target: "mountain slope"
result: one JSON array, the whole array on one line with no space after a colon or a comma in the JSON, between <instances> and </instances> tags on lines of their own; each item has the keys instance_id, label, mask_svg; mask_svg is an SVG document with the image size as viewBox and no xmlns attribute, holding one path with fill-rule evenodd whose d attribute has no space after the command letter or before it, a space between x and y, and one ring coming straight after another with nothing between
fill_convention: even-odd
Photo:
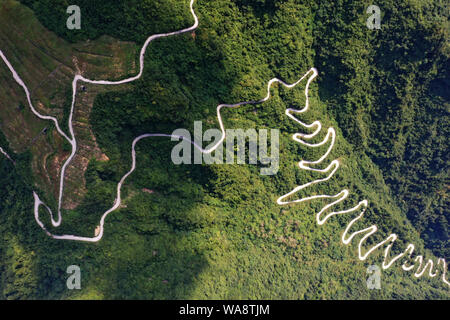
<instances>
[{"instance_id":1,"label":"mountain slope","mask_svg":"<svg viewBox=\"0 0 450 320\"><path fill-rule=\"evenodd\" d=\"M280 128L280 172L274 177L259 176L259 167L248 165L174 166L169 155L174 144L162 139L148 140L138 146L138 168L125 186L125 207L108 218L105 238L96 245L54 241L48 238L32 220L31 204L14 193L2 197L2 270L6 270L17 261L25 261L27 285L17 281L20 270L2 271L2 292L4 298L273 298L301 299L340 298L448 298L448 289L437 279L415 279L398 266L382 273L382 291L366 290L367 266L381 261L378 255L363 263L358 261L356 245L345 246L340 243L340 235L351 217L332 218L323 228L316 225L314 215L321 203L279 208L275 199L314 176L300 171L295 165L300 159L317 157L318 151L311 153L291 140L291 135L300 129L283 114L286 108L304 105L303 86L290 90L274 87L272 99L264 104L224 112L225 126L231 128ZM181 127L192 129L194 120L204 120L204 126L217 127L215 108L221 102L231 103L263 97L267 81L275 75L291 83L316 64L320 76L311 91L311 110L305 116L305 121L321 120L324 125L337 128L337 146L332 156L342 160L343 168L331 182L317 191L331 193L347 188L353 191L352 204L366 197L371 205L362 227L376 223L384 235L395 231L403 241L412 241L428 257L415 226L409 222L395 175L388 172L395 162L385 155L386 167L375 145L393 150L424 139L409 132L406 140L385 130L394 117L379 109L395 111L405 104L406 92L393 102L391 91L403 85L408 88L409 81L397 82L409 75L417 82L415 70L386 76L382 67L370 67L385 48L372 51L378 44L367 44L380 39L366 29L363 4L338 3L343 16L336 15L334 24L320 25L336 12L331 5L307 2L281 1L274 5L267 1L199 1L196 7L201 24L196 34L156 41L147 51L144 78L118 92L101 94L95 99L90 120L99 147L109 158L108 162L91 161L85 175L87 192L81 204L67 215L63 229L54 232L86 233L93 230L103 207L112 202L114 186L130 165L130 143L136 135L147 132L170 132ZM145 6L159 18L134 17L140 30L155 32L174 30L191 24L187 14L174 15L165 10L162 2L136 1L134 8ZM123 24L131 13L112 9L106 21L110 35L139 43L146 37L131 28L112 28L116 24ZM2 159L6 190L25 187L27 158L22 154L24 168L15 169L8 161ZM66 266L79 264L83 271L83 290L77 295L64 289ZM46 22L47 27L72 41L100 35L89 29L72 40L70 34ZM441 101L430 99L423 111L417 106L415 114L426 123L435 121L424 116L430 108L439 108ZM50 10L46 2L27 2L40 18ZM433 144L432 149L438 160L436 170L441 172L443 145ZM51 3L59 17L63 19L63 3ZM187 9L187 1L177 1L173 8ZM23 204L23 208L10 208L12 202ZM405 18L408 29L418 26ZM429 150L416 148L422 158ZM368 76L365 66L376 74ZM382 134L375 136L377 125ZM396 7L393 1L385 4Z\"/></svg>"}]
</instances>

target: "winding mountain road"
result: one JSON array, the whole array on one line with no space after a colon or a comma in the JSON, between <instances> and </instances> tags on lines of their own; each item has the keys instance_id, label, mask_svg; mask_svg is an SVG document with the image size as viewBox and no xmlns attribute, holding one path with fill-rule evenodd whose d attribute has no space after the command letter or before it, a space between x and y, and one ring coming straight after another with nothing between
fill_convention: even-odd
<instances>
[{"instance_id":1,"label":"winding mountain road","mask_svg":"<svg viewBox=\"0 0 450 320\"><path fill-rule=\"evenodd\" d=\"M286 109L285 114L306 129L316 128L312 134L297 133L293 135L293 140L302 144L310 148L315 148L323 146L329 143L327 150L318 160L310 161L302 160L298 163L299 169L328 174L325 178L317 179L296 187L291 191L277 199L278 205L286 205L294 203L300 203L317 199L337 199L326 205L316 214L316 221L318 225L322 225L331 217L335 215L350 214L359 210L361 213L348 223L342 235L341 240L343 244L348 245L358 235L363 235L358 244L358 256L359 260L363 261L367 259L369 255L379 248L387 244L384 253L384 259L382 263L382 269L389 269L395 262L405 257L408 258L403 261L402 268L405 272L414 270L416 266L417 261L418 265L413 275L418 278L424 275L428 269L429 277L435 277L439 274L437 270L433 271L434 263L430 258L425 264L423 255L418 255L413 259L414 264L407 265L415 249L415 245L411 243L407 245L405 250L401 253L391 258L391 250L394 243L398 238L397 234L391 233L383 240L374 245L364 253L362 248L367 239L378 231L378 227L375 225L356 231L349 235L349 231L354 224L363 217L369 202L365 199L359 202L355 207L340 211L333 211L322 217L322 215L334 206L343 201L348 197L349 191L345 189L334 195L315 195L299 199L291 200L286 200L294 195L298 192L313 185L330 180L341 165L338 159L334 160L324 169L317 169L313 167L323 162L331 152L334 146L336 139L336 133L333 127L328 128L326 136L321 142L314 144L304 141L313 138L321 131L322 126L320 121L315 121L311 124L305 124L293 115L306 112L309 107L309 97L308 92L310 83L317 75L317 70L313 68L309 71L313 73L308 80L305 90L305 106L302 110L290 109ZM447 265L445 259L439 257L436 266L442 265L442 281L450 287L450 282L446 279Z\"/></svg>"},{"instance_id":2,"label":"winding mountain road","mask_svg":"<svg viewBox=\"0 0 450 320\"><path fill-rule=\"evenodd\" d=\"M4 150L4 149L0 147L0 153L2 154L8 159L12 162L14 162L7 152L5 151Z\"/></svg>"},{"instance_id":3,"label":"winding mountain road","mask_svg":"<svg viewBox=\"0 0 450 320\"><path fill-rule=\"evenodd\" d=\"M34 214L36 222L53 239L92 242L96 242L103 238L105 218L112 212L118 209L121 204L121 188L127 178L136 168L136 145L140 140L152 137L164 137L182 139L190 142L203 153L211 153L221 145L225 138L225 129L222 121L221 108L236 108L243 105L261 103L270 99L270 89L273 83L279 83L289 88L294 87L308 77L305 91L306 101L305 106L302 110L286 109L285 114L305 128L314 130L311 134L297 133L292 136L294 140L308 147L315 148L331 143L324 155L314 161L303 160L299 162L300 169L323 173L328 173L327 177L309 182L297 187L277 200L278 205L284 205L303 202L316 199L338 199L326 205L316 214L317 224L322 225L332 216L342 214L355 212L363 208L360 214L348 224L342 235L342 242L347 245L357 235L364 234L358 245L358 256L360 260L365 260L373 251L388 243L384 253L383 270L391 267L394 263L405 256L410 260L415 247L413 244L409 244L403 253L399 254L388 261L393 244L398 235L391 234L384 240L374 245L363 255L362 246L366 239L378 231L376 224L348 235L350 229L357 220L361 219L368 205L368 200L362 200L353 208L341 211L328 213L325 217L321 217L323 213L348 197L349 191L345 189L335 195L317 195L295 200L285 200L299 191L317 183L325 182L332 178L340 165L338 160L334 160L324 169L316 169L312 167L321 163L326 159L332 150L336 139L336 134L334 128L329 128L323 141L315 144L308 143L305 140L314 138L322 129L321 121L315 121L311 124L306 124L297 119L293 114L301 114L308 110L309 104L309 97L308 92L310 83L318 74L315 68L311 69L295 83L288 84L279 79L274 78L269 81L267 87L267 95L259 100L242 102L234 104L221 104L217 106L217 118L222 134L221 139L209 149L204 149L193 141L185 137L161 133L152 133L140 135L133 140L131 148L132 162L130 170L122 177L117 185L115 204L103 214L100 221L98 234L94 237L87 237L72 235L56 235L49 232L39 218L39 210L42 205L50 215L52 226L57 227L62 223L61 206L63 197L65 172L77 151L77 143L72 124L78 82L105 85L118 85L135 81L142 76L144 68L144 55L149 44L154 40L160 38L174 36L193 31L198 27L198 19L193 8L194 0L190 1L190 10L194 19L194 23L191 27L168 33L163 33L150 36L145 42L140 52L139 60L140 64L139 73L135 76L119 81L95 80L88 79L80 75L76 75L72 82L72 100L68 124L70 136L62 131L56 118L40 114L34 107L32 103L29 90L1 50L0 56L11 72L15 80L24 90L30 109L39 119L53 121L57 130L72 146L71 154L64 164L61 170L57 216L55 220L52 210L39 198L38 193L34 192ZM434 262L430 259L424 264L424 257L419 255L414 258L414 263L409 265L406 259L402 266L404 271L413 271L417 261L418 266L414 274L415 277L421 277L428 270L429 277L435 277L439 271L433 272ZM446 278L447 265L445 259L439 258L436 266L442 265L442 279L444 283L450 286L449 282ZM9 155L0 148L0 152L10 159Z\"/></svg>"}]
</instances>

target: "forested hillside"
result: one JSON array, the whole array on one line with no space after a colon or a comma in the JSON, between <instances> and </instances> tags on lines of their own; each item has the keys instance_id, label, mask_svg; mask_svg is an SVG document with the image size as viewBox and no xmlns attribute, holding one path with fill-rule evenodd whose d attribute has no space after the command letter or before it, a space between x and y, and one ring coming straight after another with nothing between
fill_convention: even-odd
<instances>
[{"instance_id":1,"label":"forested hillside","mask_svg":"<svg viewBox=\"0 0 450 320\"><path fill-rule=\"evenodd\" d=\"M234 20L235 10L242 16L235 38L243 48L231 48L227 55L235 55L232 61L236 69L242 62L241 51L259 48L258 52L247 54L263 60L269 69L269 74L291 79L298 71L313 65L319 69L322 83L321 97L337 120L346 137L358 148L362 148L383 171L386 181L390 185L402 208L421 233L427 244L438 255L449 257L449 244L447 199L448 171L448 82L448 15L444 1L404 1L386 0L376 2L382 10L382 30L369 31L365 25L365 9L371 4L367 1L250 1L216 1L206 4L199 1L197 8L205 7L211 19L220 19L212 13L224 14ZM124 40L132 40L142 43L149 34L174 30L174 26L182 26L189 14L183 1L93 1L80 1L79 6L89 8L83 16L83 28L79 31L68 30L65 26L65 1L21 1L33 8L44 25L70 41L93 38L105 33ZM214 70L211 74L220 79L224 70ZM219 48L212 48L210 54L221 55Z\"/></svg>"},{"instance_id":2,"label":"forested hillside","mask_svg":"<svg viewBox=\"0 0 450 320\"><path fill-rule=\"evenodd\" d=\"M99 146L109 161L90 160L85 176L87 193L78 208L66 212L64 226L54 233L88 234L114 199L115 186L130 166L130 144L137 135L149 132L171 132L178 127L192 130L194 121L203 120L205 129L217 127L216 108L217 104L259 99L265 95L267 81L275 76L292 83L313 66L319 70L319 77L311 86L311 111L304 115L306 123L318 119L325 125L337 128L337 146L332 156L343 161L343 168L321 192L335 193L343 188L352 189L354 203L366 197L370 205L364 225L375 223L384 234L396 232L404 245L412 241L425 256L449 258L448 209L449 161L448 156L449 76L448 18L443 1L381 0L376 3L382 11L381 30L369 30L366 25L368 1L236 0L197 0L194 6L201 24L195 33L157 40L146 51L144 76L125 88L97 94L89 120ZM357 261L357 245L343 246L339 236L351 217L336 217L321 228L315 224L314 213L322 207L316 202L279 208L276 198L313 177L311 173L300 172L296 163L303 158L316 158L319 151L309 152L291 140L292 134L301 130L283 114L286 108L303 106L303 86L290 90L274 86L272 99L260 105L225 111L223 115L226 128L280 128L280 172L274 176L261 176L257 165L173 165L169 157L174 143L162 138L140 142L138 146L138 168L125 184L125 206L107 218L105 237L96 245L51 240L35 223L32 213L32 187L37 176L30 172L31 151L14 154L15 165L1 157L0 218L0 298L284 298L288 299L353 298L448 298L448 288L439 279L415 278L396 267L383 272L382 290L366 290L366 266L379 262L381 252L365 262ZM67 0L21 0L14 10L32 10L40 23L66 41L75 43L96 39L105 34L120 40L133 41L140 47L149 35L183 28L192 24L187 0L78 0L82 15L82 30L66 29ZM71 293L65 289L66 266L79 264L83 272L83 290ZM8 147L8 141L1 135L0 146Z\"/></svg>"}]
</instances>

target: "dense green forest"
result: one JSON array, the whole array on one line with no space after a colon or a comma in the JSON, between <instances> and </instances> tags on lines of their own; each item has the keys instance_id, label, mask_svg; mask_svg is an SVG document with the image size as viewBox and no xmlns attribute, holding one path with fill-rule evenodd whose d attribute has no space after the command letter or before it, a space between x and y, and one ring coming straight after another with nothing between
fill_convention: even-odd
<instances>
[{"instance_id":1,"label":"dense green forest","mask_svg":"<svg viewBox=\"0 0 450 320\"><path fill-rule=\"evenodd\" d=\"M194 7L201 23L195 33L157 40L146 51L144 76L126 89L97 95L90 122L100 147L110 157L108 162L91 161L85 176L89 192L80 206L64 216L64 225L52 232L84 234L95 226L104 210L113 202L116 183L130 169L130 142L139 134L150 132L171 132L178 127L192 129L194 120L203 120L205 127L217 127L215 108L218 104L258 99L264 96L267 81L275 76L292 83L314 65L319 71L319 78L312 84L311 111L303 116L306 123L318 119L327 127L337 127L338 143L330 157L343 159L344 165L329 184L318 185L320 192L333 194L345 187L353 194L346 207L364 198L369 199L369 209L362 225L377 224L383 235L395 231L403 243L414 242L420 252L449 259L448 208L447 189L449 184L448 135L449 108L448 77L448 18L443 1L413 1L380 0L376 3L382 10L381 30L369 30L366 25L368 1L236 0L197 0ZM325 150L307 150L291 140L291 135L301 129L284 115L285 108L302 106L304 86L289 90L275 86L272 90L273 98L264 104L223 111L226 128L280 128L280 172L274 176L259 176L259 165L173 165L169 159L173 143L164 138L147 139L138 144L138 167L124 186L125 207L107 217L105 237L97 244L52 241L35 223L32 213L32 177L29 166L30 153L15 154L16 165L1 157L0 220L0 298L266 298L307 299L339 298L348 299L375 298L448 298L448 289L438 279L414 278L397 266L383 272L382 290L366 290L366 266L380 261L379 254L362 263L356 260L356 245L344 246L339 237L350 217L335 217L323 227L316 226L314 215L321 207L321 203L283 207L276 206L276 198L314 177L312 173L300 171L296 165L299 160L315 158ZM103 34L142 45L148 35L180 29L193 24L186 0L78 1L82 14L82 30L67 30L66 25L68 1L63 0L20 0L33 11L44 26L69 42L77 42L97 38ZM72 292L65 289L66 267L73 264L81 265L84 290ZM6 139L2 135L0 145L8 147Z\"/></svg>"}]
</instances>

